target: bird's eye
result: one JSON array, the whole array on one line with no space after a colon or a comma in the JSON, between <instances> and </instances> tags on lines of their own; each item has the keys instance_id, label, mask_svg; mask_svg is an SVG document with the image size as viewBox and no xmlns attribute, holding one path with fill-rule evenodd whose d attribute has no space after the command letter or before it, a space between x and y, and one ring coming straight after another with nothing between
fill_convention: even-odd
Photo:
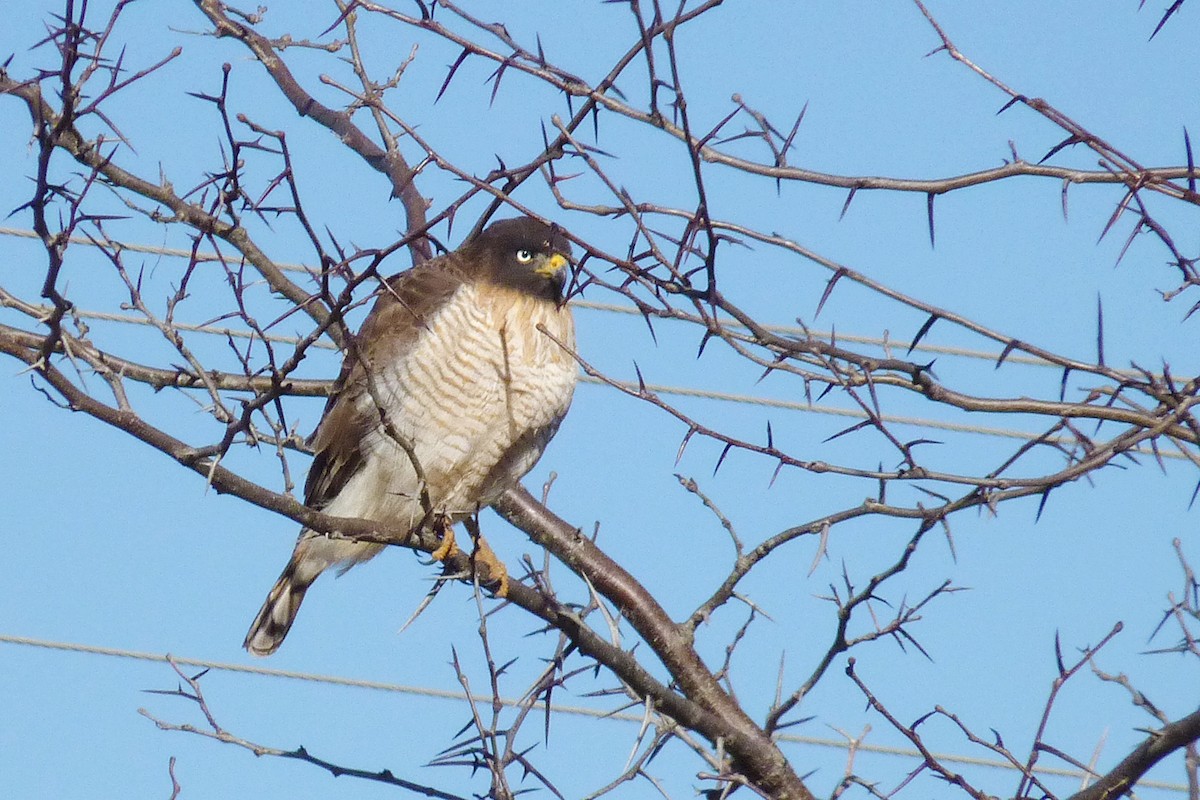
<instances>
[{"instance_id":1,"label":"bird's eye","mask_svg":"<svg viewBox=\"0 0 1200 800\"><path fill-rule=\"evenodd\" d=\"M533 253L527 249L520 249L516 251L516 258L519 263L526 264L533 260Z\"/></svg>"}]
</instances>

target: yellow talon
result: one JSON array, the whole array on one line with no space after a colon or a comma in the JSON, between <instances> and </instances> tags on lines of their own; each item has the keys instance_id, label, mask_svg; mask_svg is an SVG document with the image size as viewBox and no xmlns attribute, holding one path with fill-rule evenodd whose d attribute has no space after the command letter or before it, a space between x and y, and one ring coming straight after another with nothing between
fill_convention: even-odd
<instances>
[{"instance_id":1,"label":"yellow talon","mask_svg":"<svg viewBox=\"0 0 1200 800\"><path fill-rule=\"evenodd\" d=\"M441 536L441 543L439 547L431 553L432 558L437 561L442 562L456 555L460 552L458 548L452 526L441 521L436 527L440 530Z\"/></svg>"},{"instance_id":2,"label":"yellow talon","mask_svg":"<svg viewBox=\"0 0 1200 800\"><path fill-rule=\"evenodd\" d=\"M496 584L494 595L501 598L507 597L509 582L507 570L483 537L479 535L476 542L476 547L472 557L478 571L480 566L486 567L486 584Z\"/></svg>"}]
</instances>

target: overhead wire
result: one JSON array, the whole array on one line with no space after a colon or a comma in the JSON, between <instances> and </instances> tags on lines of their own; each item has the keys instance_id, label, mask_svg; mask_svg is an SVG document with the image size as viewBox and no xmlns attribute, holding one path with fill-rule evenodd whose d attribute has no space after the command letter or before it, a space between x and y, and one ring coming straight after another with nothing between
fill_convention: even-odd
<instances>
[{"instance_id":1,"label":"overhead wire","mask_svg":"<svg viewBox=\"0 0 1200 800\"><path fill-rule=\"evenodd\" d=\"M984 360L995 363L1001 358L998 352L920 342L916 343L888 338L839 333L836 338L840 341L886 348L909 349L926 353ZM134 243L121 242L114 244L122 250L134 252L195 260L200 263L221 262L224 258L217 253ZM783 335L830 339L833 335L831 331L809 329L800 326L765 323L761 326L764 330ZM630 306L577 299L573 299L570 305L579 308L624 315L641 316L642 312ZM1003 359L1006 363L1048 367L1056 366L1043 359L1014 352ZM281 270L315 276L319 275L319 271L307 265L284 262L274 262ZM39 235L32 230L0 226L0 235L37 239ZM105 244L86 236L74 235L68 238L69 243L99 248ZM731 328L744 329L743 325L732 321L726 324Z\"/></svg>"},{"instance_id":2,"label":"overhead wire","mask_svg":"<svg viewBox=\"0 0 1200 800\"><path fill-rule=\"evenodd\" d=\"M861 410L814 404L807 402L675 385L601 378L583 374L579 376L580 382L602 386L616 386L632 392L645 391L661 395L697 398L792 411L798 411L867 420L868 414ZM1023 430L884 413L879 419L887 423L1029 441L1039 436ZM253 331L172 321L172 327L178 330L243 339L264 339L272 343L297 345L302 342L301 337L271 334L263 335ZM153 322L147 318L130 314L77 309L73 313L81 319L135 325L154 326ZM1045 437L1044 442L1069 445L1075 442L1069 437ZM336 350L334 343L321 340L309 345L320 349ZM1184 459L1184 454L1168 451L1159 453L1163 458ZM1151 451L1139 449L1134 452L1150 455ZM48 314L51 308L45 305L44 309Z\"/></svg>"},{"instance_id":3,"label":"overhead wire","mask_svg":"<svg viewBox=\"0 0 1200 800\"><path fill-rule=\"evenodd\" d=\"M240 674L458 701L488 704L498 703L507 707L524 707L528 701L514 698L500 698L474 693L325 674L304 672L72 642L67 642L0 633L0 643L44 649L151 662L165 663ZM773 738L785 742L846 750L853 746L858 751L890 756L925 759L917 749L779 732ZM553 713L642 724L645 714L612 711L555 702L549 710ZM932 753L933 757L942 762L1016 771L1020 768L1005 760L947 753ZM1096 778L1096 774L1077 770L1038 765L1034 769L1035 773L1082 780ZM1187 785L1153 780L1139 781L1140 787L1187 793ZM544 711L546 703L535 702L533 708Z\"/></svg>"},{"instance_id":4,"label":"overhead wire","mask_svg":"<svg viewBox=\"0 0 1200 800\"><path fill-rule=\"evenodd\" d=\"M860 419L869 418L865 411L784 399L666 384L603 379L581 374L580 382L598 385L611 384L630 391L643 390L661 395L705 399L770 408ZM954 422L919 417L887 414L880 417L884 422L938 430L1028 441L1038 438L1039 434L1017 429ZM242 339L263 338L272 343L300 344L300 337L270 334L263 336L256 332L206 324L193 324L173 320L171 326L180 330ZM143 253L208 261L220 261L219 254L132 243L119 243L121 249ZM154 325L152 321L142 316L76 308L74 314L84 319L135 325ZM1000 354L964 348L918 343L912 349L952 356L996 361ZM641 315L637 309L617 304L575 300L571 304L578 308L606 313ZM838 340L887 348L908 348L912 343L876 337L839 334ZM764 325L766 329L785 335L828 336L825 332L807 330L796 326ZM1013 355L1005 361L1036 366L1053 366L1042 359ZM0 226L0 235L37 238L35 231ZM316 273L312 268L297 264L280 263L280 269L312 275ZM74 243L92 246L101 244L88 237L75 235L70 240ZM1069 437L1050 437L1046 442L1069 445L1075 441ZM1181 460L1187 457L1181 453L1166 451L1158 454L1165 458ZM310 346L322 349L337 349L331 342L320 340ZM1138 449L1143 455L1154 455L1150 450Z\"/></svg>"}]
</instances>

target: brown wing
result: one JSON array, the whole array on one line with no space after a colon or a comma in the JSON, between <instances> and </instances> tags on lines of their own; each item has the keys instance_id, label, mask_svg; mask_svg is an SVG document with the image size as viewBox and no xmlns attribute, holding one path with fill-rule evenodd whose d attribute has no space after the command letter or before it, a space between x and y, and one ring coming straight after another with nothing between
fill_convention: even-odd
<instances>
[{"instance_id":1,"label":"brown wing","mask_svg":"<svg viewBox=\"0 0 1200 800\"><path fill-rule=\"evenodd\" d=\"M361 401L369 393L365 370L358 355L377 370L384 364L401 359L428 327L428 321L465 281L460 255L456 252L441 256L390 278L379 291L379 297L355 339L356 347L346 354L339 380L341 388L329 401L313 439L315 454L305 485L305 503L313 508L321 509L340 492L352 476L363 467L365 456L362 446L364 438L379 425L379 414L373 403Z\"/></svg>"}]
</instances>

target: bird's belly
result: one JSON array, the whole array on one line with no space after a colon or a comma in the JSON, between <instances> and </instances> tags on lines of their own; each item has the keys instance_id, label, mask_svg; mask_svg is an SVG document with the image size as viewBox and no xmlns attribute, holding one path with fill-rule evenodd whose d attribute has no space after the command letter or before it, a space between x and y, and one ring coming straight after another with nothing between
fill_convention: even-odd
<instances>
[{"instance_id":1,"label":"bird's belly","mask_svg":"<svg viewBox=\"0 0 1200 800\"><path fill-rule=\"evenodd\" d=\"M459 519L491 503L497 495L531 469L568 409L578 370L567 352L535 328L541 320L520 307L497 311L469 296L450 306L431 321L428 335L400 361L382 367L378 381L392 432L382 423L371 438L378 457L369 460L375 464L378 518L406 519L423 515L420 497L422 484L434 509ZM560 340L573 347L573 333L567 316L565 325L556 317L549 317ZM411 456L393 433L412 444Z\"/></svg>"}]
</instances>

